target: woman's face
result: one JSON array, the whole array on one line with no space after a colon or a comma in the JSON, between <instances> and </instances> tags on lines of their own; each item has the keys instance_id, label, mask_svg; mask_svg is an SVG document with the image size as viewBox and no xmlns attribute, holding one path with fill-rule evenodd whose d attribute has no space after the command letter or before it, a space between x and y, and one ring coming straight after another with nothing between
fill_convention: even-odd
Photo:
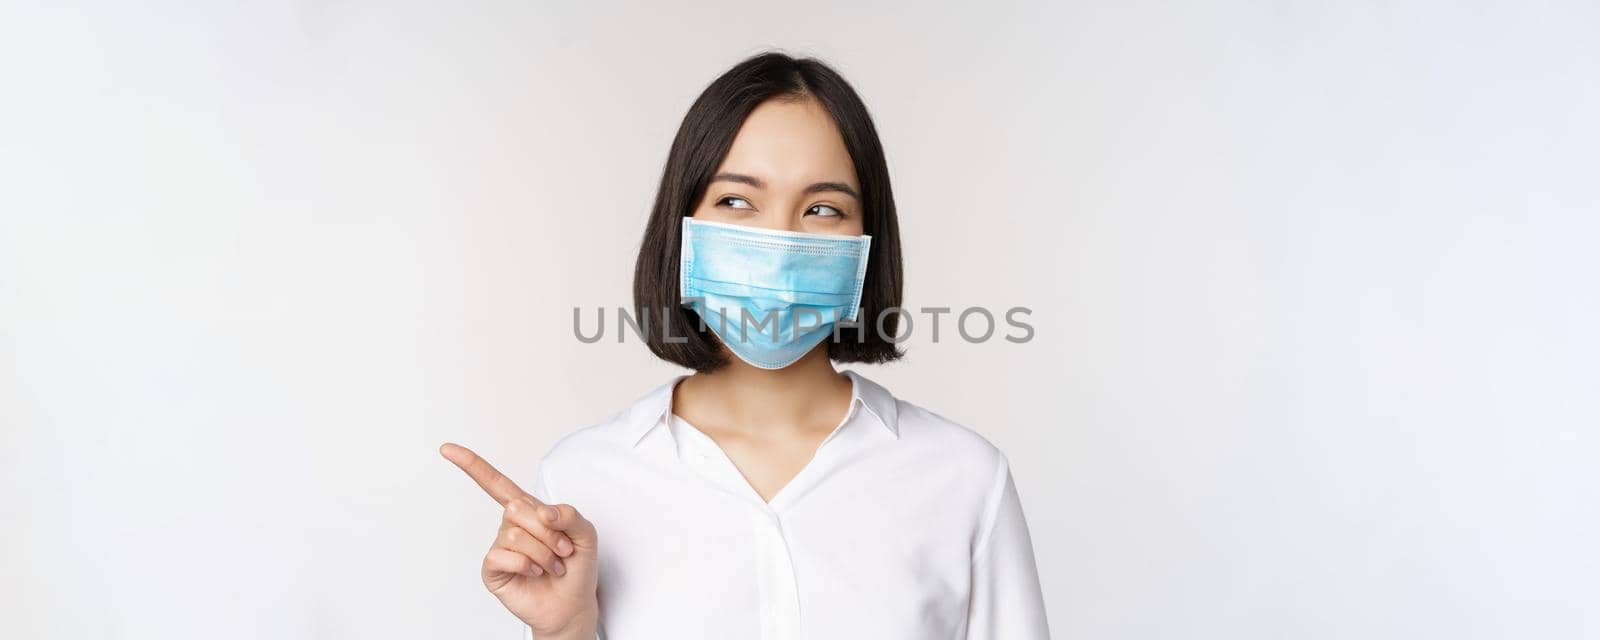
<instances>
[{"instance_id":1,"label":"woman's face","mask_svg":"<svg viewBox=\"0 0 1600 640\"><path fill-rule=\"evenodd\" d=\"M851 158L839 132L825 108L811 97L798 100L772 99L757 106L745 120L692 216L698 219L778 230L826 234L863 235L862 205L859 198L860 188Z\"/></svg>"}]
</instances>

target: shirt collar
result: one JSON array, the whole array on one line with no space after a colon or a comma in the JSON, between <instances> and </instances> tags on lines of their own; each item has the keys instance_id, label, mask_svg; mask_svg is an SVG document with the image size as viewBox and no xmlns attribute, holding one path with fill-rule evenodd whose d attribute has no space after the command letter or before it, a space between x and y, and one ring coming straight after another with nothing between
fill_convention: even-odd
<instances>
[{"instance_id":1,"label":"shirt collar","mask_svg":"<svg viewBox=\"0 0 1600 640\"><path fill-rule=\"evenodd\" d=\"M634 403L627 411L620 426L619 434L627 446L637 445L650 431L666 422L670 415L673 392L677 384L688 375L680 375L651 391ZM898 412L897 401L884 387L853 371L847 369L844 374L852 380L852 396L850 412L854 412L858 402L884 428L894 437L898 439Z\"/></svg>"}]
</instances>

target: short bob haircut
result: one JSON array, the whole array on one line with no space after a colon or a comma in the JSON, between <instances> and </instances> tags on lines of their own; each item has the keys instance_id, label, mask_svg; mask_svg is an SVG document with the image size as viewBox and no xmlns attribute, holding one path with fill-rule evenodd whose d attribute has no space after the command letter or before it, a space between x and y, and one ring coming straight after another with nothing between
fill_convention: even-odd
<instances>
[{"instance_id":1,"label":"short bob haircut","mask_svg":"<svg viewBox=\"0 0 1600 640\"><path fill-rule=\"evenodd\" d=\"M680 305L679 278L682 218L692 215L712 176L723 161L744 121L756 106L770 99L817 100L830 114L851 157L860 186L864 233L872 237L857 323L837 326L827 348L830 359L841 362L881 363L898 359L902 354L895 343L903 285L900 238L884 151L869 113L857 93L836 71L818 60L768 52L743 61L713 81L688 110L673 141L637 259L634 280L634 307L649 349L660 358L700 372L708 372L727 364L720 343L693 311Z\"/></svg>"}]
</instances>

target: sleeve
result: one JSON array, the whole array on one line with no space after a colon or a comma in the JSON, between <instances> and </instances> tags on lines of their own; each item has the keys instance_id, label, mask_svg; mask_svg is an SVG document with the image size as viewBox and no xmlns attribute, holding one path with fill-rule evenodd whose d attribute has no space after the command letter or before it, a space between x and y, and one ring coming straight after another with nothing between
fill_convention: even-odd
<instances>
[{"instance_id":1,"label":"sleeve","mask_svg":"<svg viewBox=\"0 0 1600 640\"><path fill-rule=\"evenodd\" d=\"M1043 598L1030 537L1018 494L1005 458L1001 454L994 498L989 509L989 524L974 548L972 563L972 586L968 616L967 640L1048 640L1049 636Z\"/></svg>"},{"instance_id":2,"label":"sleeve","mask_svg":"<svg viewBox=\"0 0 1600 640\"><path fill-rule=\"evenodd\" d=\"M534 484L526 490L542 503L549 504L559 503L552 493L546 471L547 467L545 460L541 460L539 467L534 477ZM536 640L531 627L524 624L521 631L521 640ZM597 640L603 640L603 634L597 629L596 636Z\"/></svg>"},{"instance_id":3,"label":"sleeve","mask_svg":"<svg viewBox=\"0 0 1600 640\"><path fill-rule=\"evenodd\" d=\"M557 502L551 494L549 480L546 473L548 466L546 460L542 459L534 475L534 483L527 491L540 501L549 504Z\"/></svg>"}]
</instances>

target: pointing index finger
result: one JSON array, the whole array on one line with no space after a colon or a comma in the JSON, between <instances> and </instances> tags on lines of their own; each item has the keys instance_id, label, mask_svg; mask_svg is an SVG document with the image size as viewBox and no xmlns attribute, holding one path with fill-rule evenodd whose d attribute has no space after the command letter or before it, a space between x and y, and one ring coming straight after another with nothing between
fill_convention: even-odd
<instances>
[{"instance_id":1,"label":"pointing index finger","mask_svg":"<svg viewBox=\"0 0 1600 640\"><path fill-rule=\"evenodd\" d=\"M512 501L528 496L520 487L481 457L469 449L452 443L446 443L439 448L441 454L471 477L482 489L502 506L506 506Z\"/></svg>"}]
</instances>

